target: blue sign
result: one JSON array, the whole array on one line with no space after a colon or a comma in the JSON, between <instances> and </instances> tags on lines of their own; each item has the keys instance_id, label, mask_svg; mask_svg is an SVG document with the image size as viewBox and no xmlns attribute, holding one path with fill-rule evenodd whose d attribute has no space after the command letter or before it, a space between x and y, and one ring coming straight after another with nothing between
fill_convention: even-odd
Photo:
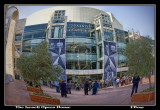
<instances>
[{"instance_id":1,"label":"blue sign","mask_svg":"<svg viewBox=\"0 0 160 110\"><path fill-rule=\"evenodd\" d=\"M90 37L90 24L88 23L74 22L67 22L67 26L66 37L71 37L69 36L76 37Z\"/></svg>"},{"instance_id":2,"label":"blue sign","mask_svg":"<svg viewBox=\"0 0 160 110\"><path fill-rule=\"evenodd\" d=\"M62 70L63 72L61 73L64 73L60 76L58 76L59 80L64 80L66 82L67 81L66 70L65 54L65 39L49 39L49 52L51 52L53 61L53 65L55 66L59 66Z\"/></svg>"},{"instance_id":3,"label":"blue sign","mask_svg":"<svg viewBox=\"0 0 160 110\"><path fill-rule=\"evenodd\" d=\"M110 79L116 77L117 69L117 54L116 43L112 42L108 42L104 41L104 72L103 79L105 80L106 79Z\"/></svg>"}]
</instances>

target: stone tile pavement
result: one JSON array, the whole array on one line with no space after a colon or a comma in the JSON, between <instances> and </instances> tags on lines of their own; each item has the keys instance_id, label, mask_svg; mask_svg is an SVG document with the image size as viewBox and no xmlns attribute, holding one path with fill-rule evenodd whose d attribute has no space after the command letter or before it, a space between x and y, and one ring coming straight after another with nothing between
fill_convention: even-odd
<instances>
[{"instance_id":1,"label":"stone tile pavement","mask_svg":"<svg viewBox=\"0 0 160 110\"><path fill-rule=\"evenodd\" d=\"M92 95L91 91L89 91L89 95L84 95L84 91L82 90L79 91L71 90L72 93L71 94L67 94L67 98L63 97L61 97L60 93L57 93L55 88L52 88L52 89L47 86L42 86L42 88L45 94L48 94L52 96L52 98L60 99L61 105L93 105L103 105L107 106L108 105L140 105L154 105L155 101L154 100L149 102L137 102L139 103L131 102L130 99L131 99L130 95L132 88L132 84L128 85L116 88L110 87L99 89L97 95ZM50 105L48 104L31 101L29 95L29 93L31 92L27 91L26 86L24 82L19 80L15 80L14 82L11 82L5 85L5 93L4 97L5 105ZM149 84L147 83L143 84L140 84L138 89L138 93L139 92L144 89L149 87ZM152 84L153 86L153 83Z\"/></svg>"}]
</instances>

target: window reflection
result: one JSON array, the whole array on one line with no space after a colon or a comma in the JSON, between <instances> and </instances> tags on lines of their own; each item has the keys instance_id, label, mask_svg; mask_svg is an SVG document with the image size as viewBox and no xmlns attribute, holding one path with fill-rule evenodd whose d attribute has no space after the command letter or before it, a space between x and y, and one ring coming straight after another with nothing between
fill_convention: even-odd
<instances>
[{"instance_id":1,"label":"window reflection","mask_svg":"<svg viewBox=\"0 0 160 110\"><path fill-rule=\"evenodd\" d=\"M85 23L77 22L69 22L67 23L66 38L66 68L69 69L79 69L83 70L88 69L96 69L97 63L96 47L95 30L94 24ZM92 32L89 31L92 30Z\"/></svg>"},{"instance_id":2,"label":"window reflection","mask_svg":"<svg viewBox=\"0 0 160 110\"><path fill-rule=\"evenodd\" d=\"M65 26L52 26L51 33L52 33L51 38L63 38L63 27Z\"/></svg>"},{"instance_id":3,"label":"window reflection","mask_svg":"<svg viewBox=\"0 0 160 110\"><path fill-rule=\"evenodd\" d=\"M126 31L121 30L117 29L115 29L116 36L117 40L117 45L118 59L118 67L122 67L126 66L126 57L124 56L124 52L126 48L126 45L129 41L128 32Z\"/></svg>"},{"instance_id":4,"label":"window reflection","mask_svg":"<svg viewBox=\"0 0 160 110\"><path fill-rule=\"evenodd\" d=\"M32 52L33 48L35 48L35 46L42 42L45 38L45 31L47 24L37 24L39 25L26 26L24 30L23 39L22 48L22 52Z\"/></svg>"},{"instance_id":5,"label":"window reflection","mask_svg":"<svg viewBox=\"0 0 160 110\"><path fill-rule=\"evenodd\" d=\"M113 32L114 31L104 29L104 39L107 41L114 41Z\"/></svg>"}]
</instances>

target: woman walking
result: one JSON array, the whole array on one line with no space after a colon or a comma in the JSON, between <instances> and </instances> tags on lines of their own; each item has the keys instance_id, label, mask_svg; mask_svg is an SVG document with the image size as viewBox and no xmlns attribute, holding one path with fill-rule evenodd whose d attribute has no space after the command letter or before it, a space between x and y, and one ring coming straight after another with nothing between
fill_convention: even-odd
<instances>
[{"instance_id":1,"label":"woman walking","mask_svg":"<svg viewBox=\"0 0 160 110\"><path fill-rule=\"evenodd\" d=\"M123 78L122 76L121 82L121 86L123 86Z\"/></svg>"}]
</instances>

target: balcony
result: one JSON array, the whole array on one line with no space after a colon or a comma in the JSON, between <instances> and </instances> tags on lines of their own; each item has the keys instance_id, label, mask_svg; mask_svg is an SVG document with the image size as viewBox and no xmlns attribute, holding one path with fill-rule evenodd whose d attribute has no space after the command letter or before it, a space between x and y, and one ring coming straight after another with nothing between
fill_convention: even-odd
<instances>
[{"instance_id":1,"label":"balcony","mask_svg":"<svg viewBox=\"0 0 160 110\"><path fill-rule=\"evenodd\" d=\"M81 43L92 44L96 44L96 40L95 39L87 38L66 38L66 42L69 43L77 42L78 44L78 42Z\"/></svg>"},{"instance_id":2,"label":"balcony","mask_svg":"<svg viewBox=\"0 0 160 110\"><path fill-rule=\"evenodd\" d=\"M17 45L21 45L22 41L14 41L14 44Z\"/></svg>"},{"instance_id":3,"label":"balcony","mask_svg":"<svg viewBox=\"0 0 160 110\"><path fill-rule=\"evenodd\" d=\"M77 60L82 61L87 61L85 60L90 61L96 61L97 59L97 55L95 54L96 55L91 54L79 53L81 54L71 53L67 53L66 56L66 60L71 61L79 61Z\"/></svg>"},{"instance_id":4,"label":"balcony","mask_svg":"<svg viewBox=\"0 0 160 110\"><path fill-rule=\"evenodd\" d=\"M66 69L66 74L69 75L90 75L99 74L103 74L104 72L104 70L102 69L88 70L76 70Z\"/></svg>"}]
</instances>

